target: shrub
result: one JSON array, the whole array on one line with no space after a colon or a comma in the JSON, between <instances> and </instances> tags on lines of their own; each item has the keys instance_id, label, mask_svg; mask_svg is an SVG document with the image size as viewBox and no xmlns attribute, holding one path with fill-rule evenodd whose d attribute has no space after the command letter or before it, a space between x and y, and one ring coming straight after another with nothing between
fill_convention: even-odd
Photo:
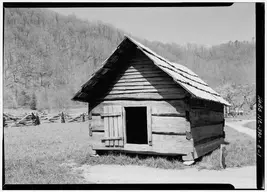
<instances>
[{"instance_id":1,"label":"shrub","mask_svg":"<svg viewBox=\"0 0 267 192\"><path fill-rule=\"evenodd\" d=\"M17 99L16 101L15 95L11 90L5 89L5 91L3 93L4 107L7 108L15 108L15 110L18 106Z\"/></svg>"},{"instance_id":2,"label":"shrub","mask_svg":"<svg viewBox=\"0 0 267 192\"><path fill-rule=\"evenodd\" d=\"M49 102L49 106L50 104L51 108L63 110L61 109L67 109L70 105L71 99L71 95L69 94L67 89L61 88L63 89L56 90L58 91L54 91L52 92L51 90L50 94L51 100Z\"/></svg>"},{"instance_id":3,"label":"shrub","mask_svg":"<svg viewBox=\"0 0 267 192\"><path fill-rule=\"evenodd\" d=\"M19 95L18 98L18 105L24 107L29 105L31 99L27 92L23 90L22 90Z\"/></svg>"},{"instance_id":4,"label":"shrub","mask_svg":"<svg viewBox=\"0 0 267 192\"><path fill-rule=\"evenodd\" d=\"M50 109L50 107L48 103L48 95L46 91L44 90L39 90L36 95L37 99L37 103L35 104L38 106L36 106L38 110Z\"/></svg>"}]
</instances>

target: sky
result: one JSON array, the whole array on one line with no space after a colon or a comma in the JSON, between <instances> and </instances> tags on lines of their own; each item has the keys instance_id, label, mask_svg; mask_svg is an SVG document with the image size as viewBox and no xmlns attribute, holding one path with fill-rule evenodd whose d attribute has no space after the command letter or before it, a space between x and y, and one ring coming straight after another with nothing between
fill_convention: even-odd
<instances>
[{"instance_id":1,"label":"sky","mask_svg":"<svg viewBox=\"0 0 267 192\"><path fill-rule=\"evenodd\" d=\"M134 36L152 41L159 41L165 43L170 43L172 42L180 44L193 43L208 45L214 45L230 41L240 40L238 41L246 40L250 41L255 35L255 3L236 3L229 7L172 7L152 8L146 7L132 8L53 8L49 9L64 15L69 15L74 14L76 17L84 20L93 21L99 20L105 23L111 24L117 28L124 30Z\"/></svg>"}]
</instances>

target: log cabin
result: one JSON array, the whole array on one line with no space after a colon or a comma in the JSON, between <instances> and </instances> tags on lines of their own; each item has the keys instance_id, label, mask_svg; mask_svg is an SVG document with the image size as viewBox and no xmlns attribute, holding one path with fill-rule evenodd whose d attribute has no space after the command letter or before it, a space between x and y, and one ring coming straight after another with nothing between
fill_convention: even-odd
<instances>
[{"instance_id":1,"label":"log cabin","mask_svg":"<svg viewBox=\"0 0 267 192\"><path fill-rule=\"evenodd\" d=\"M96 152L105 151L116 151L136 153L181 156L184 161L191 161L200 157L218 148L224 141L224 106L229 106L230 104L204 82L199 76L183 65L171 62L157 54L132 38L125 36L125 38L102 65L81 88L71 100L84 102L88 102L89 126L89 135L97 141L92 147Z\"/></svg>"}]
</instances>

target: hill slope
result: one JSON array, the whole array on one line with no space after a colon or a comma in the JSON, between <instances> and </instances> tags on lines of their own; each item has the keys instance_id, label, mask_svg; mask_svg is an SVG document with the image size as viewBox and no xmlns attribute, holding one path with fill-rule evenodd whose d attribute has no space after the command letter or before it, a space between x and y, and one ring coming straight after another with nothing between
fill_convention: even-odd
<instances>
[{"instance_id":1,"label":"hill slope","mask_svg":"<svg viewBox=\"0 0 267 192\"><path fill-rule=\"evenodd\" d=\"M111 53L122 40L124 32L110 25L99 22L90 22L77 19L74 15L66 17L51 11L42 9L21 9L5 9L4 32L4 99L5 107L20 107L35 106L35 101L37 101L37 108L60 108L67 107L74 104L70 99L79 88ZM170 44L165 44L158 42L151 42L137 38L142 43L169 60L183 64L191 69L196 73L213 88L221 87L226 84L232 84L253 86L255 82L255 43L251 42L230 42L208 48L202 46L191 44L183 46L174 43Z\"/></svg>"}]
</instances>

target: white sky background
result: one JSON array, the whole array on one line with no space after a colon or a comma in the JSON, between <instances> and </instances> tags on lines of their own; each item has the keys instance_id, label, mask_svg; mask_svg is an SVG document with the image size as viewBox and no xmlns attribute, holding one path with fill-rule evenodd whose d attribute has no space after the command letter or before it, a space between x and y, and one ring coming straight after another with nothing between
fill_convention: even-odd
<instances>
[{"instance_id":1,"label":"white sky background","mask_svg":"<svg viewBox=\"0 0 267 192\"><path fill-rule=\"evenodd\" d=\"M184 44L189 42L193 43L209 45L213 45L225 42L239 40L251 40L255 35L255 3L236 3L229 7L177 7L155 8L140 7L138 8L53 8L49 9L64 15L68 15L75 14L77 18L80 18L84 20L94 21L99 20L111 24L116 27L130 33L135 36L149 40L154 40L164 42L174 42L180 44Z\"/></svg>"}]
</instances>

